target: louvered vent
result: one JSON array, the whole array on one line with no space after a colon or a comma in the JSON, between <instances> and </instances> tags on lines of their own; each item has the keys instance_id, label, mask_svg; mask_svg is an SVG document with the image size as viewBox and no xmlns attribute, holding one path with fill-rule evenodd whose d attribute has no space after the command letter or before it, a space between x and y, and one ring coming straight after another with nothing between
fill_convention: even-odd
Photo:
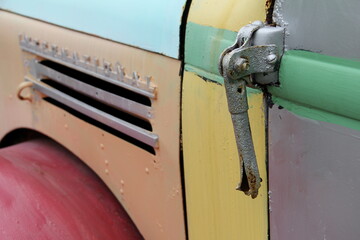
<instances>
[{"instance_id":1,"label":"louvered vent","mask_svg":"<svg viewBox=\"0 0 360 240\"><path fill-rule=\"evenodd\" d=\"M152 126L149 120L152 118L152 102L155 98L155 88L152 84L150 76L144 80L139 78L138 74L134 72L131 77L126 74L120 64L116 64L113 70L111 64L104 61L102 65L97 64L99 62L95 57L93 60L87 56L83 56L81 60L75 52L71 56L66 49L59 50L57 46L53 45L50 48L47 43L31 40L30 38L20 36L20 43L23 50L35 54L35 57L27 62L30 72L34 78L29 78L25 80L33 82L33 88L43 94L45 100L96 126L154 154L155 154L154 148L158 146L158 135L152 132Z\"/></svg>"}]
</instances>

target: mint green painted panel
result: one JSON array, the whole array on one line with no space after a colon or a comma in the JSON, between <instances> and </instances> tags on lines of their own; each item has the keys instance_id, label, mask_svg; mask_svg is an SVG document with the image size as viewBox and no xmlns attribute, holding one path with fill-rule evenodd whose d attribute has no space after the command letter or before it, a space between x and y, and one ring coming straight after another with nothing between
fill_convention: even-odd
<instances>
[{"instance_id":1,"label":"mint green painted panel","mask_svg":"<svg viewBox=\"0 0 360 240\"><path fill-rule=\"evenodd\" d=\"M215 83L222 85L224 84L224 80L222 76L212 73L211 73L207 71L191 65L187 64L185 64L185 71L189 72L193 72L194 73L202 78L204 78L214 82Z\"/></svg>"},{"instance_id":2,"label":"mint green painted panel","mask_svg":"<svg viewBox=\"0 0 360 240\"><path fill-rule=\"evenodd\" d=\"M198 76L206 81L212 82L215 84L222 85L224 84L224 80L222 76L214 74L208 72L195 67L190 65L186 64L184 68L185 68L185 71L194 73ZM261 93L261 90L259 89L251 88L247 87L247 94L249 95L253 94L257 94Z\"/></svg>"},{"instance_id":3,"label":"mint green painted panel","mask_svg":"<svg viewBox=\"0 0 360 240\"><path fill-rule=\"evenodd\" d=\"M229 30L215 28L213 27L205 26L190 22L188 22L186 29L185 52L185 63L192 66L192 69L196 71L197 69L201 71L200 75L204 72L208 72L210 79L214 81L219 81L219 77L215 75L219 76L218 67L219 56L224 49L233 44L236 38L237 33ZM223 83L222 78L220 78L220 83Z\"/></svg>"},{"instance_id":4,"label":"mint green painted panel","mask_svg":"<svg viewBox=\"0 0 360 240\"><path fill-rule=\"evenodd\" d=\"M182 13L186 0L168 0L164 1L160 0L143 1L139 0L44 0L0 0L0 8L23 15L55 24L64 27L96 35L104 38L123 43L166 55L174 58L178 58L180 40L179 35Z\"/></svg>"},{"instance_id":5,"label":"mint green painted panel","mask_svg":"<svg viewBox=\"0 0 360 240\"><path fill-rule=\"evenodd\" d=\"M360 129L360 89L360 61L356 61L328 56L310 52L297 50L292 50L286 52L282 59L280 69L280 87L270 87L269 90L273 97L276 103L298 114L311 118L339 124L356 129ZM349 121L344 118L346 118L358 121Z\"/></svg>"}]
</instances>

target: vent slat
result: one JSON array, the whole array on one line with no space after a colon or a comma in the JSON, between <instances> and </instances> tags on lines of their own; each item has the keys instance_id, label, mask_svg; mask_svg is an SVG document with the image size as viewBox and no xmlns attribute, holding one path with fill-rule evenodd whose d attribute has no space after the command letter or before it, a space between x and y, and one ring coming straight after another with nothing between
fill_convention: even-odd
<instances>
[{"instance_id":1,"label":"vent slat","mask_svg":"<svg viewBox=\"0 0 360 240\"><path fill-rule=\"evenodd\" d=\"M33 88L38 91L49 97L54 99L59 102L95 120L105 124L110 127L144 143L152 147L157 148L158 146L158 135L144 129L122 120L89 105L65 94L61 92L38 81L34 81L30 79L26 79L26 81L31 81L33 84Z\"/></svg>"},{"instance_id":2,"label":"vent slat","mask_svg":"<svg viewBox=\"0 0 360 240\"><path fill-rule=\"evenodd\" d=\"M151 108L143 105L136 102L114 94L108 92L96 87L94 87L86 83L77 80L53 69L42 64L35 61L31 61L31 67L35 72L35 76L40 79L45 78L49 78L71 89L101 102L117 109L124 111L133 115L144 119L148 119L152 117Z\"/></svg>"}]
</instances>

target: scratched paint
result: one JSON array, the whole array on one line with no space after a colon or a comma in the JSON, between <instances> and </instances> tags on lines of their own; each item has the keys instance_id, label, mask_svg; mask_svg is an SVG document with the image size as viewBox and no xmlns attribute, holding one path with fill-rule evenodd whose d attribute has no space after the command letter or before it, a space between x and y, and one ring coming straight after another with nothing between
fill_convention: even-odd
<instances>
[{"instance_id":1,"label":"scratched paint","mask_svg":"<svg viewBox=\"0 0 360 240\"><path fill-rule=\"evenodd\" d=\"M358 207L360 199L360 154L359 150L360 142L360 132L355 130L334 124L300 117L284 109L279 109L279 105L275 105L269 111L269 171L270 227L271 239L276 240L291 239L295 240L314 239L336 239L359 240L360 230L358 222L360 211Z\"/></svg>"},{"instance_id":2,"label":"scratched paint","mask_svg":"<svg viewBox=\"0 0 360 240\"><path fill-rule=\"evenodd\" d=\"M287 50L300 49L320 53L332 56L355 59L359 60L360 48L360 43L358 40L360 36L360 28L355 27L360 21L359 8L360 10L360 1L356 0L318 0L314 1L304 0L275 0L273 19L276 24L286 28L285 41L285 45Z\"/></svg>"},{"instance_id":3,"label":"scratched paint","mask_svg":"<svg viewBox=\"0 0 360 240\"><path fill-rule=\"evenodd\" d=\"M257 199L252 199L236 189L239 179L239 162L231 118L227 105L225 88L221 85L210 81L206 81L193 73L185 72L184 76L182 113L183 135L183 145L185 176L185 183L188 223L189 239L207 239L211 240L224 239L230 240L234 239L267 239L267 184L262 184ZM265 146L265 119L262 92L249 94L249 116L261 178L263 182L267 182L267 177L265 161L266 157Z\"/></svg>"},{"instance_id":4,"label":"scratched paint","mask_svg":"<svg viewBox=\"0 0 360 240\"><path fill-rule=\"evenodd\" d=\"M193 0L191 6L188 18L188 22L186 28L185 57L185 62L192 67L191 71L201 71L199 74L204 71L210 74L209 78L216 81L223 81L217 78L212 74L219 75L217 66L219 57L222 51L233 43L236 37L237 31L242 27L256 20L265 21L265 0L256 1L246 0L229 0L225 1L209 0Z\"/></svg>"},{"instance_id":5,"label":"scratched paint","mask_svg":"<svg viewBox=\"0 0 360 240\"><path fill-rule=\"evenodd\" d=\"M201 25L215 27L213 28L225 29L237 32L241 27L248 24L253 21L258 20L265 21L265 10L266 0L259 0L255 1L249 0L229 0L225 1L211 0L193 0L191 5L190 14L188 20L189 22L193 22Z\"/></svg>"},{"instance_id":6,"label":"scratched paint","mask_svg":"<svg viewBox=\"0 0 360 240\"><path fill-rule=\"evenodd\" d=\"M187 22L185 56L185 62L194 69L188 69L188 70L197 72L202 70L211 74L216 75L214 76L207 76L218 82L223 83L222 77L219 79L215 76L219 74L218 69L218 65L219 57L224 49L233 44L233 43L236 38L237 32L233 31L222 29L215 28L210 26L205 26L191 22ZM201 73L199 74L205 75Z\"/></svg>"}]
</instances>

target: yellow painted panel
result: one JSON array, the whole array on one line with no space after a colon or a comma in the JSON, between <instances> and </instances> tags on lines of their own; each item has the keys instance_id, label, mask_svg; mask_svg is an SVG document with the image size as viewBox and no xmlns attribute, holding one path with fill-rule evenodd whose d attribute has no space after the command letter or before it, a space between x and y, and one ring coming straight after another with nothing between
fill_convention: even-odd
<instances>
[{"instance_id":1,"label":"yellow painted panel","mask_svg":"<svg viewBox=\"0 0 360 240\"><path fill-rule=\"evenodd\" d=\"M185 72L183 86L183 110L182 114L183 128L183 143L187 208L189 236L190 240L207 239L226 240L237 239L256 240L267 239L267 188L265 136L265 126L263 98L262 93L251 94L249 98L250 118L257 159L261 176L263 180L258 197L253 199L241 192L234 190L239 180L239 164L230 115L228 111L224 86L205 81L193 73Z\"/></svg>"},{"instance_id":2,"label":"yellow painted panel","mask_svg":"<svg viewBox=\"0 0 360 240\"><path fill-rule=\"evenodd\" d=\"M225 0L221 1L217 0L193 0L191 6L189 15L188 22L192 22L203 25L210 26L217 28L226 29L234 31L238 31L240 27L244 26L250 22L257 20L265 21L266 12L265 8L266 0Z\"/></svg>"}]
</instances>

